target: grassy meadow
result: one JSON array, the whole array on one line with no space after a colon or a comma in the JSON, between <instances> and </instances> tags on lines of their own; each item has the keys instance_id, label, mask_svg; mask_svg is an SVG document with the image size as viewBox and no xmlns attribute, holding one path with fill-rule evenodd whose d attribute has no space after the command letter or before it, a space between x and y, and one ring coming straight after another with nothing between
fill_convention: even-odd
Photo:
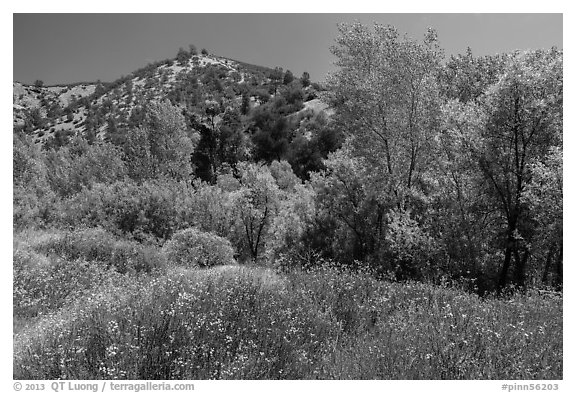
<instances>
[{"instance_id":1,"label":"grassy meadow","mask_svg":"<svg viewBox=\"0 0 576 393\"><path fill-rule=\"evenodd\" d=\"M562 379L562 298L538 293L497 298L482 298L455 288L414 282L391 282L375 279L369 273L331 266L283 272L260 266L228 265L205 268L188 267L170 263L163 248L117 239L101 229L74 232L54 231L22 231L14 235L14 379L497 379Z\"/></svg>"}]
</instances>

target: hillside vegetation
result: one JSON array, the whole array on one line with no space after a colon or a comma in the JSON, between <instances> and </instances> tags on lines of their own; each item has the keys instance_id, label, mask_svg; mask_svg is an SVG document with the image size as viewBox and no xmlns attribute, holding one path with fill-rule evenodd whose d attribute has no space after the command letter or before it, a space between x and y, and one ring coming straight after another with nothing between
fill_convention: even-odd
<instances>
[{"instance_id":1,"label":"hillside vegetation","mask_svg":"<svg viewBox=\"0 0 576 393\"><path fill-rule=\"evenodd\" d=\"M471 51L445 60L433 29L420 41L400 36L392 26L342 25L333 50L338 70L322 85L278 68L259 67L198 51L181 49L175 58L152 64L114 82L54 87L14 85L15 126L13 140L14 379L563 379L562 298L563 274L562 200L563 54L555 48L475 58Z\"/></svg>"}]
</instances>

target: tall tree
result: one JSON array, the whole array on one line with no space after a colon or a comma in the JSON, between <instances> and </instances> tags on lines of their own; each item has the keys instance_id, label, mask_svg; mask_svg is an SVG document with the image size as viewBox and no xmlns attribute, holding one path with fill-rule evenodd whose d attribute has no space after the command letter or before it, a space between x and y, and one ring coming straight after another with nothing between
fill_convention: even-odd
<instances>
[{"instance_id":1,"label":"tall tree","mask_svg":"<svg viewBox=\"0 0 576 393\"><path fill-rule=\"evenodd\" d=\"M562 288L563 264L563 196L562 187L563 183L562 174L562 152L560 148L554 147L550 151L543 162L536 162L531 165L530 170L532 181L527 187L524 199L537 225L536 235L537 241L532 244L532 253L536 262L532 274L535 279L536 283L540 282L545 285L552 285Z\"/></svg>"},{"instance_id":2,"label":"tall tree","mask_svg":"<svg viewBox=\"0 0 576 393\"><path fill-rule=\"evenodd\" d=\"M156 172L180 180L189 178L192 172L191 161L191 155L198 143L199 135L195 132L190 135L187 134L186 125L184 118L179 108L174 106L167 100L163 102L154 102L150 104L149 113L146 126L148 134L148 139L150 146L150 152Z\"/></svg>"},{"instance_id":3,"label":"tall tree","mask_svg":"<svg viewBox=\"0 0 576 393\"><path fill-rule=\"evenodd\" d=\"M371 260L378 264L392 260L381 268L394 271L399 278L419 275L419 268L405 263L408 255L420 247L428 236L424 227L418 227L424 220L430 184L429 174L437 149L437 137L440 129L441 101L437 80L443 54L437 43L436 33L430 29L421 42L400 36L394 27L376 24L371 28L358 23L339 25L339 35L332 50L338 70L328 78L328 91L323 98L334 108L333 127L348 136L348 152L334 161L335 156L326 163L328 170L322 182L327 185L317 192L327 201L339 201L332 207L343 206L329 216L337 221L337 233L348 232L355 241L350 244L351 249L341 255L350 255L355 259ZM405 233L418 233L406 250L400 250L401 243L397 241ZM365 168L351 179L349 164L360 165ZM342 162L337 167L331 168L335 162Z\"/></svg>"},{"instance_id":4,"label":"tall tree","mask_svg":"<svg viewBox=\"0 0 576 393\"><path fill-rule=\"evenodd\" d=\"M416 191L433 153L432 145L439 121L440 103L436 78L443 54L438 46L436 33L430 29L421 43L407 38L401 38L394 27L375 24L373 30L357 22L338 26L340 34L331 52L337 57L336 65L340 68L329 79L330 91L327 96L329 102L336 110L335 120L353 139L356 154L363 156L379 175L383 193L392 197L390 201L399 208L406 209L410 208L410 195Z\"/></svg>"},{"instance_id":5,"label":"tall tree","mask_svg":"<svg viewBox=\"0 0 576 393\"><path fill-rule=\"evenodd\" d=\"M497 83L491 87L483 103L486 113L486 123L481 131L481 142L475 153L481 170L490 185L495 202L502 214L504 227L503 244L504 257L500 274L499 287L502 288L508 283L510 272L513 283L521 286L525 284L526 266L531 253L530 246L533 236L530 212L523 200L527 188L533 179L529 165L544 161L551 147L561 146L562 140L563 77L562 53L555 50L516 53L509 61L503 75Z\"/></svg>"},{"instance_id":6,"label":"tall tree","mask_svg":"<svg viewBox=\"0 0 576 393\"><path fill-rule=\"evenodd\" d=\"M243 248L247 250L252 261L259 262L265 251L271 225L278 212L279 204L279 189L268 167L264 165L242 163L239 167L241 188L238 193L240 194L236 199L236 210L238 213L238 231L244 233L243 240Z\"/></svg>"}]
</instances>

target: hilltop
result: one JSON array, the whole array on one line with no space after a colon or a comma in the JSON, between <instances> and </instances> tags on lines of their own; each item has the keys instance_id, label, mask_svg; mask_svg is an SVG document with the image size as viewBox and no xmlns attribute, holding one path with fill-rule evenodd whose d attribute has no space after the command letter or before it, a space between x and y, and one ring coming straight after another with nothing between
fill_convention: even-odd
<instances>
[{"instance_id":1,"label":"hilltop","mask_svg":"<svg viewBox=\"0 0 576 393\"><path fill-rule=\"evenodd\" d=\"M202 54L188 56L184 59L173 58L150 64L110 83L95 82L56 86L46 86L28 85L18 82L13 83L14 126L25 128L39 140L43 142L52 137L58 138L80 133L86 135L92 133L99 138L106 138L108 131L137 126L148 101L168 99L183 110L201 116L207 105L215 102L225 109L241 109L243 96L248 99L250 108L255 108L291 88L301 90L300 103L289 110L287 114L293 114L309 108L316 113L324 111L327 107L316 99L319 88L319 84L301 83L301 79L288 76L279 68L274 69L250 64L214 55Z\"/></svg>"},{"instance_id":2,"label":"hilltop","mask_svg":"<svg viewBox=\"0 0 576 393\"><path fill-rule=\"evenodd\" d=\"M317 83L311 82L307 72L298 78L288 70L259 66L207 53L186 52L181 49L176 57L152 63L112 82L89 82L58 86L43 86L39 80L33 86L13 82L13 119L14 129L31 135L36 142L47 148L65 146L73 135L83 136L91 143L97 140L104 140L122 146L132 131L146 126L150 103L168 101L185 117L188 135L195 133L201 134L200 147L193 158L197 175L205 180L214 179L214 173L217 169L212 159L216 145L227 146L234 143L235 157L222 158L222 165L226 162L233 166L240 160L250 159L267 161L284 159L289 161L298 175L304 177L321 166L321 159L339 146L341 138L330 132L326 134L324 125L333 112L318 98L323 88ZM216 143L212 138L217 131L220 140Z\"/></svg>"}]
</instances>

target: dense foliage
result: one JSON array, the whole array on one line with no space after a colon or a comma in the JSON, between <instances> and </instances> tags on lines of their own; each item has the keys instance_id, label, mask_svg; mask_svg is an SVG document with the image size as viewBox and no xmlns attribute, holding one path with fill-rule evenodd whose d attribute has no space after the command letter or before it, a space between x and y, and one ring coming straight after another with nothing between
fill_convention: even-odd
<instances>
[{"instance_id":1,"label":"dense foliage","mask_svg":"<svg viewBox=\"0 0 576 393\"><path fill-rule=\"evenodd\" d=\"M475 58L471 52L445 60L433 29L420 41L403 37L391 26L343 24L333 49L337 67L323 88L304 75L235 62L237 69L197 48L180 49L176 58L152 64L112 84L99 84L92 96L73 101L60 116L87 114L80 133L62 131L42 140L37 130L46 120L38 110L13 135L13 181L15 358L14 377L20 379L311 378L562 379L562 169L563 53L556 48Z\"/></svg>"}]
</instances>

